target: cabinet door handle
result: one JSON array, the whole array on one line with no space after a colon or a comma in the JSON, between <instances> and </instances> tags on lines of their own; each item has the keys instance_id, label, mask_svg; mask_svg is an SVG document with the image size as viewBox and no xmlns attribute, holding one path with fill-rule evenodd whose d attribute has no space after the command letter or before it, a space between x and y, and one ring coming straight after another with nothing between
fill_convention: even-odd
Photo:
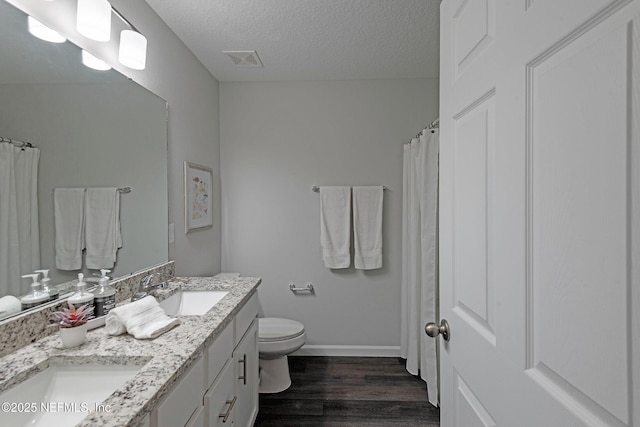
<instances>
[{"instance_id":1,"label":"cabinet door handle","mask_svg":"<svg viewBox=\"0 0 640 427\"><path fill-rule=\"evenodd\" d=\"M246 353L245 353L242 360L239 360L238 363L242 363L243 365L243 374L237 378L243 380L243 384L246 385L247 383L247 357Z\"/></svg>"},{"instance_id":2,"label":"cabinet door handle","mask_svg":"<svg viewBox=\"0 0 640 427\"><path fill-rule=\"evenodd\" d=\"M229 406L225 414L219 414L219 418L223 418L223 423L226 423L236 402L238 396L234 396L233 400L226 400L226 404L230 405Z\"/></svg>"}]
</instances>

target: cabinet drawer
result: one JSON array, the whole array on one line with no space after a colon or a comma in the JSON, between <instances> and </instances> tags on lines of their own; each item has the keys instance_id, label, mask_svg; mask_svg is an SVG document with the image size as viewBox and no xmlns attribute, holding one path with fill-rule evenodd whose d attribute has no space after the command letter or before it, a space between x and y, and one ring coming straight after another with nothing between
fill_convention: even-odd
<instances>
[{"instance_id":1,"label":"cabinet drawer","mask_svg":"<svg viewBox=\"0 0 640 427\"><path fill-rule=\"evenodd\" d=\"M158 407L155 412L157 422L152 424L161 427L169 427L184 426L189 420L196 409L202 405L202 398L204 390L203 377L204 379L204 363L202 358L199 358Z\"/></svg>"},{"instance_id":2,"label":"cabinet drawer","mask_svg":"<svg viewBox=\"0 0 640 427\"><path fill-rule=\"evenodd\" d=\"M229 426L233 424L235 415L235 407L237 400L235 393L235 367L231 360L224 367L211 389L205 395L205 410L208 416L208 426Z\"/></svg>"},{"instance_id":3,"label":"cabinet drawer","mask_svg":"<svg viewBox=\"0 0 640 427\"><path fill-rule=\"evenodd\" d=\"M246 303L240 310L236 316L235 321L235 338L234 345L240 342L240 341L251 324L256 317L258 313L258 303L257 294L255 293Z\"/></svg>"},{"instance_id":4,"label":"cabinet drawer","mask_svg":"<svg viewBox=\"0 0 640 427\"><path fill-rule=\"evenodd\" d=\"M231 358L234 345L234 339L233 322L230 322L221 333L209 347L206 352L207 356L207 380L206 387L209 388L219 374L227 360Z\"/></svg>"}]
</instances>

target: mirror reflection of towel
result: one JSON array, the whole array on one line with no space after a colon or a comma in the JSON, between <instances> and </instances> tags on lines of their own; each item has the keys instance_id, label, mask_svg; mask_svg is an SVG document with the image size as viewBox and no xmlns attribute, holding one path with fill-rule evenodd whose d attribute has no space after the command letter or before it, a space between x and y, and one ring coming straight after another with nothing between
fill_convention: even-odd
<instances>
[{"instance_id":1,"label":"mirror reflection of towel","mask_svg":"<svg viewBox=\"0 0 640 427\"><path fill-rule=\"evenodd\" d=\"M82 268L82 251L84 247L84 210L85 188L56 188L54 191L54 212L55 234L55 260L56 268L63 270L77 270Z\"/></svg>"},{"instance_id":2,"label":"mirror reflection of towel","mask_svg":"<svg viewBox=\"0 0 640 427\"><path fill-rule=\"evenodd\" d=\"M117 251L122 245L122 239L120 227L120 199L118 189L114 188L87 188L85 204L85 235L86 257L86 268L93 269L113 268L116 259Z\"/></svg>"}]
</instances>

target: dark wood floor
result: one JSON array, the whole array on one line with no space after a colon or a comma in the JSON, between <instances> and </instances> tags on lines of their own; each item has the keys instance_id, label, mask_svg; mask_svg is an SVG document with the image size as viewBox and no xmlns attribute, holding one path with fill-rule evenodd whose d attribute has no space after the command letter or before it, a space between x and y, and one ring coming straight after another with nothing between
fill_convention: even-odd
<instances>
[{"instance_id":1,"label":"dark wood floor","mask_svg":"<svg viewBox=\"0 0 640 427\"><path fill-rule=\"evenodd\" d=\"M439 411L428 403L425 383L406 372L403 359L395 358L326 357L289 357L292 386L284 392L273 394L260 394L260 409L254 427L276 426L281 427L340 427L344 426L399 427L421 426L430 427L439 427Z\"/></svg>"}]
</instances>

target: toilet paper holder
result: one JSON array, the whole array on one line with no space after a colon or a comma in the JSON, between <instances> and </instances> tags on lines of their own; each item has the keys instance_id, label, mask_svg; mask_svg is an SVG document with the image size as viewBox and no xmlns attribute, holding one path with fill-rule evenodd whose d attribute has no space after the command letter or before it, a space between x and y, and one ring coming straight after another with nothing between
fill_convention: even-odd
<instances>
[{"instance_id":1,"label":"toilet paper holder","mask_svg":"<svg viewBox=\"0 0 640 427\"><path fill-rule=\"evenodd\" d=\"M304 287L298 287L293 283L289 283L289 288L293 293L304 292L315 293L313 285L309 283Z\"/></svg>"}]
</instances>

